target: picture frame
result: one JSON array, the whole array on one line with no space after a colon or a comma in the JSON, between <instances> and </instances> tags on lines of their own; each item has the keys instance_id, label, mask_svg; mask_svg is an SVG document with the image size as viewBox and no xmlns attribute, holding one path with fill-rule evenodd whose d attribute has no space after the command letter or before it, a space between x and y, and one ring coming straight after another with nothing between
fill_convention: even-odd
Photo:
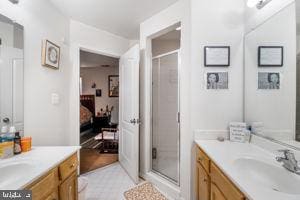
<instances>
[{"instance_id":1,"label":"picture frame","mask_svg":"<svg viewBox=\"0 0 300 200\"><path fill-rule=\"evenodd\" d=\"M119 97L119 75L109 75L108 78L108 85L109 97Z\"/></svg>"},{"instance_id":2,"label":"picture frame","mask_svg":"<svg viewBox=\"0 0 300 200\"><path fill-rule=\"evenodd\" d=\"M60 61L60 47L54 43L48 40L44 40L42 43L42 65L48 67L55 69L59 69Z\"/></svg>"},{"instance_id":3,"label":"picture frame","mask_svg":"<svg viewBox=\"0 0 300 200\"><path fill-rule=\"evenodd\" d=\"M282 46L259 46L258 49L258 67L282 67L284 63L284 47Z\"/></svg>"},{"instance_id":4,"label":"picture frame","mask_svg":"<svg viewBox=\"0 0 300 200\"><path fill-rule=\"evenodd\" d=\"M102 95L102 90L100 89L96 89L95 93L96 97L101 97Z\"/></svg>"},{"instance_id":5,"label":"picture frame","mask_svg":"<svg viewBox=\"0 0 300 200\"><path fill-rule=\"evenodd\" d=\"M279 90L281 86L281 74L278 72L258 72L258 90Z\"/></svg>"},{"instance_id":6,"label":"picture frame","mask_svg":"<svg viewBox=\"0 0 300 200\"><path fill-rule=\"evenodd\" d=\"M204 49L204 66L207 67L229 67L230 65L230 46L205 46Z\"/></svg>"},{"instance_id":7,"label":"picture frame","mask_svg":"<svg viewBox=\"0 0 300 200\"><path fill-rule=\"evenodd\" d=\"M229 81L228 76L228 72L207 72L205 77L206 81L206 89L209 90L224 90L229 89L229 85L228 83Z\"/></svg>"}]
</instances>

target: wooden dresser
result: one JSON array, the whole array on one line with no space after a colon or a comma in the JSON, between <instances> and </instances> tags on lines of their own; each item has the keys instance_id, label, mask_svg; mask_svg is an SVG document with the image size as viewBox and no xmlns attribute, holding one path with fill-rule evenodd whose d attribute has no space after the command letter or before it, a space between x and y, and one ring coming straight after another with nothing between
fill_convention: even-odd
<instances>
[{"instance_id":1,"label":"wooden dresser","mask_svg":"<svg viewBox=\"0 0 300 200\"><path fill-rule=\"evenodd\" d=\"M78 161L76 153L71 156L55 167L48 172L36 181L29 185L26 189L32 190L32 194L33 200L78 200L78 188L77 175Z\"/></svg>"},{"instance_id":2,"label":"wooden dresser","mask_svg":"<svg viewBox=\"0 0 300 200\"><path fill-rule=\"evenodd\" d=\"M246 198L245 196L230 180L206 154L203 150L196 146L196 191L196 199L199 200L245 200Z\"/></svg>"}]
</instances>

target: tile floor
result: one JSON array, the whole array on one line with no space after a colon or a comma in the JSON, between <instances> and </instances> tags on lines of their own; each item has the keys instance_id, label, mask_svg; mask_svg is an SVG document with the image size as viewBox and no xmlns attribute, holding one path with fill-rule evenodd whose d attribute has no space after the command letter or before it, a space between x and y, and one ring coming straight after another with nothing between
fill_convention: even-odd
<instances>
[{"instance_id":1,"label":"tile floor","mask_svg":"<svg viewBox=\"0 0 300 200\"><path fill-rule=\"evenodd\" d=\"M118 162L113 164L87 173L82 175L88 178L89 182L86 195L86 200L124 200L124 196L123 193L129 189L135 186L134 182L130 178Z\"/></svg>"}]
</instances>

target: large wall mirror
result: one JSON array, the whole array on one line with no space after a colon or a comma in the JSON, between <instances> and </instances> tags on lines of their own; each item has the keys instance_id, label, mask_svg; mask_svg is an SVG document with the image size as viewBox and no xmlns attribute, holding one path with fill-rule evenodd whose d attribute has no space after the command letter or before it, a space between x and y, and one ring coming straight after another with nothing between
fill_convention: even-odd
<instances>
[{"instance_id":1,"label":"large wall mirror","mask_svg":"<svg viewBox=\"0 0 300 200\"><path fill-rule=\"evenodd\" d=\"M23 81L24 70L23 65L24 51L23 26L16 23L12 20L0 14L0 127L7 126L8 128L11 126L15 126L17 130L22 133L24 129L23 100L24 90L24 79Z\"/></svg>"},{"instance_id":2,"label":"large wall mirror","mask_svg":"<svg viewBox=\"0 0 300 200\"><path fill-rule=\"evenodd\" d=\"M244 98L245 102L244 113L245 122L251 124L253 132L258 135L286 144L300 148L300 47L300 6L300 2L292 2L245 35L245 94Z\"/></svg>"}]
</instances>

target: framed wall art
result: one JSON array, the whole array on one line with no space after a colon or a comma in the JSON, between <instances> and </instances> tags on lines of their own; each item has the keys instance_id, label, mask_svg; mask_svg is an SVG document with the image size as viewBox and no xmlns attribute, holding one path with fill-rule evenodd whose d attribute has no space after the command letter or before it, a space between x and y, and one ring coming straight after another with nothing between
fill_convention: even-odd
<instances>
[{"instance_id":1,"label":"framed wall art","mask_svg":"<svg viewBox=\"0 0 300 200\"><path fill-rule=\"evenodd\" d=\"M119 97L119 75L109 75L108 80L109 84L108 82L109 93L109 97Z\"/></svg>"},{"instance_id":2,"label":"framed wall art","mask_svg":"<svg viewBox=\"0 0 300 200\"><path fill-rule=\"evenodd\" d=\"M280 88L280 73L276 72L258 72L258 89L265 90L279 90Z\"/></svg>"},{"instance_id":3,"label":"framed wall art","mask_svg":"<svg viewBox=\"0 0 300 200\"><path fill-rule=\"evenodd\" d=\"M283 46L259 46L258 49L258 66L261 67L282 67L283 65L283 53L284 49Z\"/></svg>"},{"instance_id":4,"label":"framed wall art","mask_svg":"<svg viewBox=\"0 0 300 200\"><path fill-rule=\"evenodd\" d=\"M60 47L57 45L53 43L48 40L44 40L43 42L42 51L42 65L48 67L50 67L54 69L59 69L60 57Z\"/></svg>"},{"instance_id":5,"label":"framed wall art","mask_svg":"<svg viewBox=\"0 0 300 200\"><path fill-rule=\"evenodd\" d=\"M211 90L228 89L228 72L208 72L206 75L206 89Z\"/></svg>"},{"instance_id":6,"label":"framed wall art","mask_svg":"<svg viewBox=\"0 0 300 200\"><path fill-rule=\"evenodd\" d=\"M226 67L230 66L230 47L228 46L205 46L204 49L204 63L205 67Z\"/></svg>"}]
</instances>

